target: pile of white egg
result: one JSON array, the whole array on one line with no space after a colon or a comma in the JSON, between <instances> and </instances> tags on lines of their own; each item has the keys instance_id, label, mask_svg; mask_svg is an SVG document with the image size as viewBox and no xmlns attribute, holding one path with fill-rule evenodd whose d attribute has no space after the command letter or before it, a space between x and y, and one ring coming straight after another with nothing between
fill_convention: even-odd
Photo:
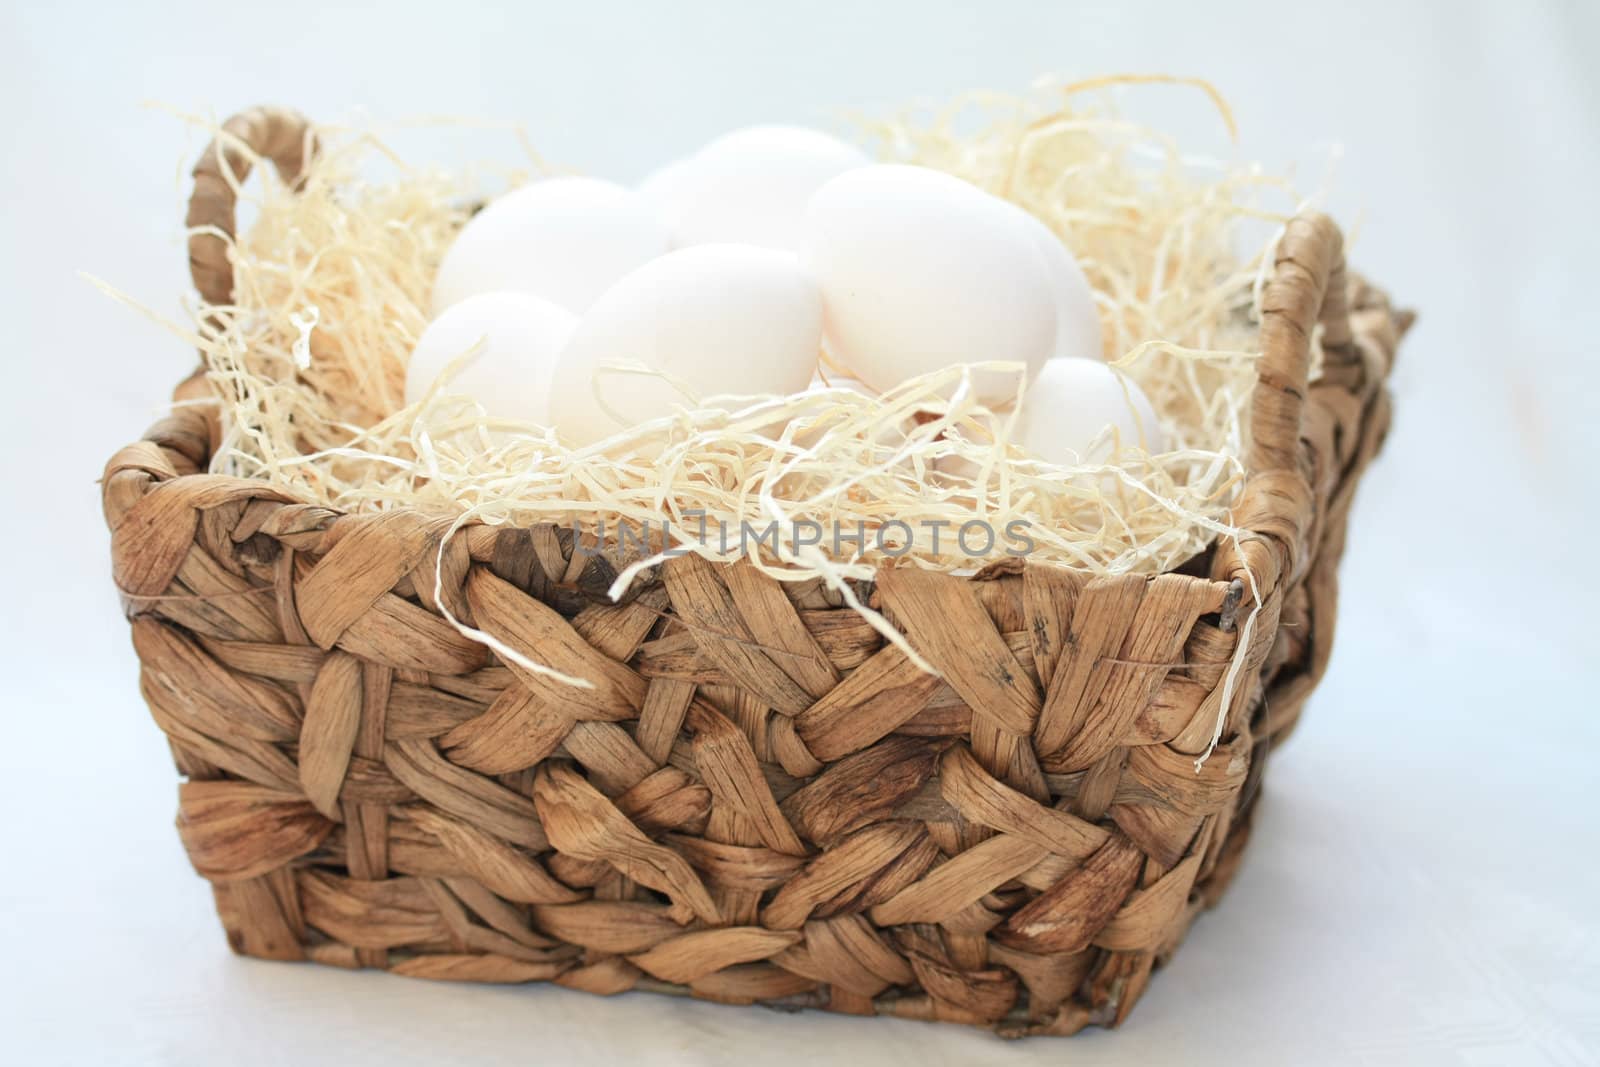
<instances>
[{"instance_id":1,"label":"pile of white egg","mask_svg":"<svg viewBox=\"0 0 1600 1067\"><path fill-rule=\"evenodd\" d=\"M552 177L518 188L489 203L464 226L440 265L432 296L434 318L416 345L408 369L407 402L418 402L453 364L443 391L471 396L492 416L553 427L566 443L583 446L682 408L733 407L759 398L800 393L812 386L822 351L872 393L956 364L1003 361L1025 366L1028 386L1017 421L1017 443L1039 458L1060 463L1101 461L1116 440L1159 450L1161 429L1149 402L1135 384L1102 362L1101 324L1086 277L1065 245L1035 216L950 174L917 166L873 164L858 149L823 133L796 127L762 126L731 133L648 177L636 190L592 178ZM1003 409L1018 392L1015 375L980 369L971 378L978 399Z\"/></svg>"}]
</instances>

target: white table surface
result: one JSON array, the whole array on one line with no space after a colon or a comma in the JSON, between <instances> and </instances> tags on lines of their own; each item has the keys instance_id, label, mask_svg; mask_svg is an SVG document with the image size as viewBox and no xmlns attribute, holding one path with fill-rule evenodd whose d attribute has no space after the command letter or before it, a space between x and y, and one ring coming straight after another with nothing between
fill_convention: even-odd
<instances>
[{"instance_id":1,"label":"white table surface","mask_svg":"<svg viewBox=\"0 0 1600 1067\"><path fill-rule=\"evenodd\" d=\"M502 15L469 3L204 5L6 4L0 17L0 108L7 147L0 224L4 604L0 797L0 1060L11 1063L815 1063L835 1057L857 1063L1594 1063L1600 1054L1597 801L1600 705L1584 663L1594 658L1595 385L1595 188L1600 187L1600 15L1594 5L1325 3L1300 15L1287 4L705 4L528 4ZM1036 74L1128 70L1208 74L1236 105L1244 153L1277 166L1346 148L1331 209L1362 224L1351 259L1424 314L1398 368L1396 429L1355 508L1333 666L1293 742L1273 757L1252 852L1223 907L1204 918L1121 1031L1009 1044L956 1027L731 1008L637 994L604 1000L549 987L475 988L233 958L172 829L176 784L160 735L137 697L135 660L113 595L94 479L111 451L137 436L191 360L183 346L78 279L89 270L172 315L184 286L179 177L197 143L147 99L202 113L279 100L319 116L489 115L523 120L549 158L627 180L723 129L755 121L810 121L977 86L1022 87ZM504 135L431 132L406 145L442 164L515 148ZM1203 108L1146 91L1127 102L1210 138L1216 125Z\"/></svg>"}]
</instances>

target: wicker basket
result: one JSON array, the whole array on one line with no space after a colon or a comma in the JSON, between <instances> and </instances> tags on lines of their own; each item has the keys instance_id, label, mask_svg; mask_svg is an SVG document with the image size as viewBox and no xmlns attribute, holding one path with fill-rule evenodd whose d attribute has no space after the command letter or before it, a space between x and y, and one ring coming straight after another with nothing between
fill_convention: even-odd
<instances>
[{"instance_id":1,"label":"wicker basket","mask_svg":"<svg viewBox=\"0 0 1600 1067\"><path fill-rule=\"evenodd\" d=\"M264 483L205 474L218 427L205 407L182 406L110 461L102 484L116 573L142 666L141 689L181 772L178 830L196 870L209 881L231 946L243 954L454 980L555 983L602 994L643 987L720 1001L965 1022L1015 1035L1120 1023L1199 911L1218 900L1245 845L1267 751L1291 728L1328 661L1347 512L1356 483L1390 422L1384 381L1409 317L1343 269L1340 233L1324 217L1301 217L1287 228L1265 296L1247 485L1235 518L1253 537L1217 547L1177 573L1092 579L1015 560L970 579L899 569L883 572L869 593L942 677L927 676L818 585L782 585L745 566L673 559L627 604L602 602L612 571L556 528L468 527L434 563L446 520L410 511L349 515L299 502ZM231 119L227 129L293 180L309 140L298 116L262 108ZM232 233L234 197L220 167L245 174L249 160L213 144L198 166L189 223ZM440 618L435 581L452 612L595 688L576 691L497 659ZM190 242L194 282L208 299L225 301L231 282L224 241L209 230ZM1226 669L1243 641L1245 670L1226 698ZM1324 357L1319 378L1307 383L1314 328ZM1220 716L1221 743L1197 771ZM177 396L206 395L198 375Z\"/></svg>"}]
</instances>

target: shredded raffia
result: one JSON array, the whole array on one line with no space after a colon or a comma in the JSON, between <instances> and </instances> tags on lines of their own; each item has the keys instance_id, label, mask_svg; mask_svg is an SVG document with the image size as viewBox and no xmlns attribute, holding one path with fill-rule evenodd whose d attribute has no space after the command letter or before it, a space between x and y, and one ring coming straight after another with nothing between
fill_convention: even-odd
<instances>
[{"instance_id":1,"label":"shredded raffia","mask_svg":"<svg viewBox=\"0 0 1600 1067\"><path fill-rule=\"evenodd\" d=\"M882 158L941 168L1013 201L1043 220L1074 252L1094 288L1110 359L1144 388L1162 419L1169 447L1153 455L1137 441L1110 440L1111 461L1072 468L1045 463L1007 444L1010 415L981 407L958 367L913 380L879 398L840 386L766 400L736 412L688 408L586 448L567 448L547 429L493 419L443 381L418 405L403 404L407 356L426 325L431 278L454 234L489 190L480 176L404 167L370 129L319 129L320 150L297 192L269 180L239 190L257 217L234 247L235 304L195 309L203 359L221 401L223 436L212 470L271 482L309 501L352 512L416 505L487 523L551 521L616 532L619 522L657 530L713 559L747 556L781 578L822 578L849 598L843 578L866 578L887 559L954 572L982 565L952 531L975 518L997 531L1021 522L1034 546L1028 556L1098 574L1171 570L1233 530L1228 517L1242 483L1246 404L1255 378L1256 290L1270 227L1289 218L1296 200L1287 183L1250 166L1192 159L1169 137L1122 117L1103 90L1128 78L1040 87L1026 98L974 94L946 107L865 124ZM593 383L602 398L639 370L621 363ZM817 544L796 533L811 522L827 532ZM1217 104L1230 135L1233 120L1214 89L1201 85ZM777 539L740 538L775 522ZM621 586L650 559L639 559L618 581ZM366 176L375 163L391 172L377 181ZM825 378L848 372L824 359Z\"/></svg>"}]
</instances>

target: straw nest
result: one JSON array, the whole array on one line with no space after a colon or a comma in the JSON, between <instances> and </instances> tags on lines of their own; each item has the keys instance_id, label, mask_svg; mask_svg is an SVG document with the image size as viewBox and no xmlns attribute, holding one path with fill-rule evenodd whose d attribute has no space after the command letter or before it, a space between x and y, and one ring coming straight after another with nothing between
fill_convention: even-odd
<instances>
[{"instance_id":1,"label":"straw nest","mask_svg":"<svg viewBox=\"0 0 1600 1067\"><path fill-rule=\"evenodd\" d=\"M490 419L473 403L440 387L416 406L403 403L406 361L428 320L429 289L440 258L476 203L546 167L449 172L406 165L371 128L319 127L318 152L294 191L271 179L238 191L257 216L233 247L234 302L194 307L196 342L220 403L222 439L211 463L215 472L263 479L313 502L352 512L416 505L487 523L554 521L616 532L618 523L661 530L711 559L748 555L781 578L867 578L889 558L944 572L977 566L948 531L976 518L999 530L1021 521L1034 544L1031 556L1095 574L1160 572L1174 568L1232 530L1229 511L1242 484L1247 403L1258 357L1256 295L1274 230L1298 205L1287 185L1252 166L1191 157L1170 136L1124 117L1103 90L1123 79L1038 87L1028 97L979 95L861 125L882 158L937 167L1011 200L1043 220L1074 251L1095 290L1110 359L1145 388L1162 420L1170 448L1156 455L1120 441L1105 465L1064 467L1029 458L1007 442L1011 418L975 402L959 367L909 382L879 399L840 387L771 399L734 414L689 408L585 448L568 448L548 429ZM797 522L868 533L841 553L796 538ZM702 528L736 530L777 524L777 541L697 540ZM935 471L936 460L964 458L960 474ZM873 535L895 523L890 552ZM1229 135L1232 116L1207 86L1216 104Z\"/></svg>"}]
</instances>

